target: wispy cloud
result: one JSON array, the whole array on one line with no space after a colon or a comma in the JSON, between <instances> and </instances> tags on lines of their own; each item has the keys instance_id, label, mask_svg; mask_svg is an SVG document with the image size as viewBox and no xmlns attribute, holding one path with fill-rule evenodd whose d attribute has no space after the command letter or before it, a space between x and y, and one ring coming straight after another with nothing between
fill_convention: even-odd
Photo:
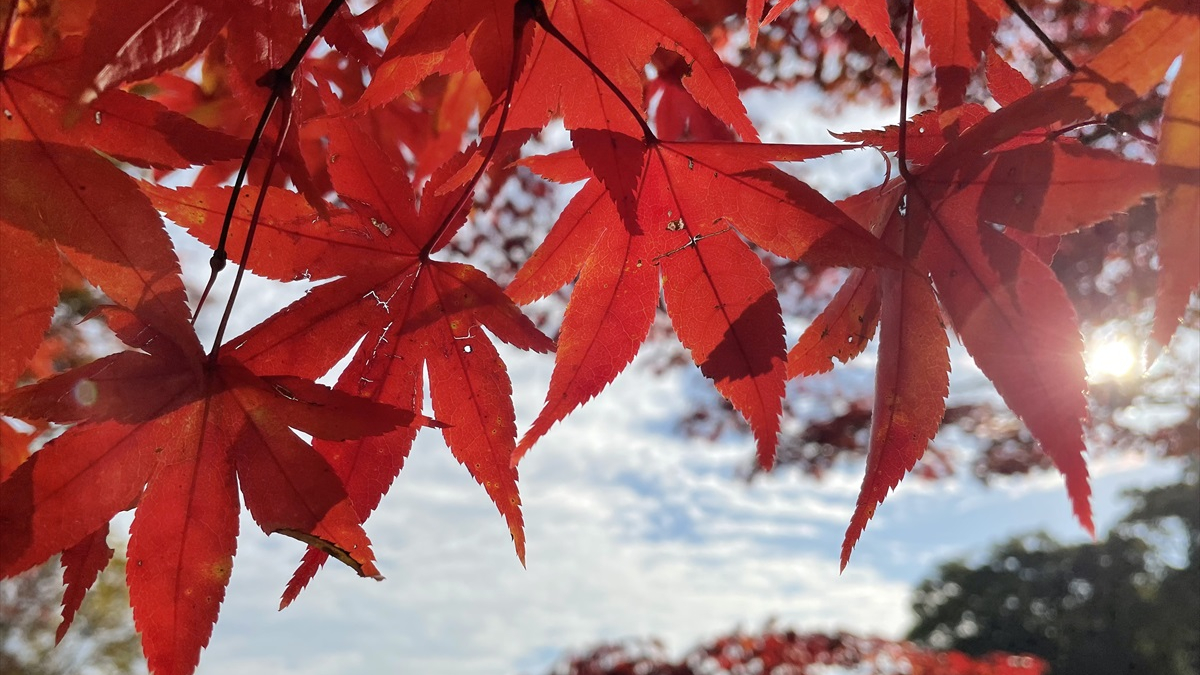
<instances>
[{"instance_id":1,"label":"wispy cloud","mask_svg":"<svg viewBox=\"0 0 1200 675\"><path fill-rule=\"evenodd\" d=\"M750 447L743 440L717 445L690 442L669 431L681 409L661 403L677 399L683 376L652 377L636 368L544 439L521 467L529 545L529 570L520 569L501 521L484 494L432 434L422 435L403 474L368 527L387 580L381 584L355 578L347 569L326 569L292 607L276 615L270 611L301 549L293 541L256 537L247 521L226 606L200 673L325 673L330 663L367 672L504 673L542 665L561 649L624 636L655 635L681 646L736 625L755 627L771 616L799 625L893 634L904 624L907 583L862 566L837 574L836 550L828 536L849 517L853 493L840 486L785 479L744 484L732 475ZM509 365L518 376L518 405L526 421L536 413L547 372L544 363L517 356Z\"/></svg>"}]
</instances>

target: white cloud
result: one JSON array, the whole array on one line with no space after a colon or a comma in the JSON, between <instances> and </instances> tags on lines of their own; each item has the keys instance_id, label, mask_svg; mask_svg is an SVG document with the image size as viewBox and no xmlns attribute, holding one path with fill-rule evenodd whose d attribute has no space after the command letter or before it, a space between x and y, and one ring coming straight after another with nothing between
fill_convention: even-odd
<instances>
[{"instance_id":1,"label":"white cloud","mask_svg":"<svg viewBox=\"0 0 1200 675\"><path fill-rule=\"evenodd\" d=\"M339 565L322 571L293 606L280 613L273 611L303 547L284 537L267 537L245 519L233 579L211 646L200 662L200 675L417 672L430 674L539 673L563 650L631 636L657 636L677 651L737 626L755 629L771 618L803 630L846 629L856 633L898 636L907 628L909 586L947 556L980 552L985 542L1042 525L1077 536L1059 477L1005 482L989 493L969 481L907 482L883 506L863 537L845 574L837 573L841 539L858 491L861 467L829 473L822 482L786 473L745 482L734 475L753 452L750 438L735 436L715 444L681 438L674 427L700 377L679 369L654 377L640 359L602 395L553 429L530 453L521 467L529 569L520 568L501 517L435 432L422 432L401 475L368 527L386 582L365 581ZM551 358L506 352L521 426L529 423L539 410L552 365ZM1109 515L1124 472L1138 467L1098 466L1097 503Z\"/></svg>"},{"instance_id":2,"label":"white cloud","mask_svg":"<svg viewBox=\"0 0 1200 675\"><path fill-rule=\"evenodd\" d=\"M771 616L807 628L847 628L859 632L897 634L906 618L907 583L858 565L838 576L835 543L820 534L847 521L851 508L844 488L795 480L759 480L749 486L732 475L751 448L748 439L715 446L687 441L670 432L679 410L664 405L689 378L678 374L654 379L636 366L611 389L550 433L522 464L522 486L527 526L529 570L519 567L501 519L485 496L432 433L423 433L404 472L368 526L386 581L376 584L342 569L325 569L292 607L279 614L271 612L302 548L288 539L262 537L251 523L245 523L231 588L210 650L203 657L199 673L324 673L330 664L373 672L471 673L538 672L559 650L627 636L658 635L679 648L737 625L755 627ZM521 374L517 403L526 423L536 413L548 367L523 355L510 361L511 371Z\"/></svg>"}]
</instances>

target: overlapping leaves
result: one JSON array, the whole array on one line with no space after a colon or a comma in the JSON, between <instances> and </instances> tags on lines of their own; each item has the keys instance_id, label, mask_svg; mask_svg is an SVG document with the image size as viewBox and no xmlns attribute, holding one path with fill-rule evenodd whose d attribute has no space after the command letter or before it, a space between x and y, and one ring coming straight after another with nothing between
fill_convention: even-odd
<instances>
[{"instance_id":1,"label":"overlapping leaves","mask_svg":"<svg viewBox=\"0 0 1200 675\"><path fill-rule=\"evenodd\" d=\"M357 513L331 467L295 431L332 441L376 435L417 422L415 414L340 393L294 376L260 377L248 370L235 351L211 363L194 339L181 343L147 325L126 310L111 307L103 313L120 339L140 351L126 351L0 397L3 412L28 419L78 424L28 459L4 483L0 498L0 574L14 575L63 550L72 586L82 583L73 577L75 565L87 565L115 513L137 506L128 549L130 593L148 661L154 672L191 672L206 645L229 579L236 542L240 492L253 517L267 533L282 532L332 552L364 576L379 576Z\"/></svg>"},{"instance_id":2,"label":"overlapping leaves","mask_svg":"<svg viewBox=\"0 0 1200 675\"><path fill-rule=\"evenodd\" d=\"M1011 6L998 0L916 0L938 96L938 108L883 131L843 134L842 139L900 154L901 178L835 204L775 165L834 153L847 146L760 145L726 66L675 2L651 1L429 0L379 3L356 18L339 3L201 0L148 0L119 13L68 2L41 13L0 2L6 35L0 74L0 315L6 347L0 357L0 411L29 420L76 425L25 461L27 438L0 421L0 575L12 575L63 552L66 624L111 552L105 540L112 515L136 507L129 549L131 599L153 673L190 673L211 633L235 551L239 491L258 524L311 545L283 597L290 603L331 554L367 576L378 575L362 525L404 464L427 392L446 444L497 505L523 561L525 544L515 464L549 428L598 393L630 363L649 333L660 303L694 362L750 424L762 465L772 463L787 378L826 371L878 341L876 393L866 474L842 552L843 565L877 506L920 458L941 420L948 384L950 328L1063 473L1075 513L1091 529L1083 439L1087 410L1080 327L1049 265L1059 237L1157 196L1162 274L1154 338L1167 344L1200 278L1197 51L1200 15L1191 0L1149 0L1110 45L1056 83L1035 90L996 54L994 33ZM585 183L507 290L472 265L435 259L468 220L479 187L508 175L505 158L553 118L563 118L572 149L519 162L553 181ZM189 324L179 267L158 212L215 248L240 252L256 230L247 268L273 279L326 281L249 332L205 355ZM130 349L52 378L16 389L55 312L59 279L69 263L117 305L99 312ZM1154 166L1085 146L1060 133L1064 127L1117 112L1154 88L1182 52L1166 103ZM789 351L777 291L763 260L770 255L819 266L854 267L841 291ZM493 341L557 355L545 406L518 443L511 382ZM266 136L291 132L275 147L296 192L269 178L273 157L247 162L249 183L236 200L225 183L268 94L286 101ZM848 0L838 5L897 60L905 53L883 0ZM574 282L556 346L517 308ZM129 166L161 173L204 165L195 185L171 189L130 177ZM661 68L678 81L652 129L646 71ZM330 54L292 53L319 13ZM748 2L752 35L793 3ZM984 65L996 112L968 98ZM333 390L313 383L350 354ZM272 77L301 61L293 93ZM365 36L378 28L389 40L381 55ZM662 119L680 109L704 124ZM462 139L476 119L480 140Z\"/></svg>"}]
</instances>

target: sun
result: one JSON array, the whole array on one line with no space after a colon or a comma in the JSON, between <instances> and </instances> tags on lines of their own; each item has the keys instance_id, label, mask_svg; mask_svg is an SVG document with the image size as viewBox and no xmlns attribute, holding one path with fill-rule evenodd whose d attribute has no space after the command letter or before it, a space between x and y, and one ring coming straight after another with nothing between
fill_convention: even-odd
<instances>
[{"instance_id":1,"label":"sun","mask_svg":"<svg viewBox=\"0 0 1200 675\"><path fill-rule=\"evenodd\" d=\"M1127 379L1135 375L1139 365L1138 351L1132 339L1121 335L1116 336L1098 337L1090 340L1085 352L1086 367L1090 381Z\"/></svg>"}]
</instances>

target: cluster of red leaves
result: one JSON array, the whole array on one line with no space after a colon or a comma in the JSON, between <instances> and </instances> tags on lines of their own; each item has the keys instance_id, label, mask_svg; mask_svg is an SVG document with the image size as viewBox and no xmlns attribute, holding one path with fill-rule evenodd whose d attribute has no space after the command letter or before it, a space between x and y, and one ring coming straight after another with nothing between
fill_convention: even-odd
<instances>
[{"instance_id":1,"label":"cluster of red leaves","mask_svg":"<svg viewBox=\"0 0 1200 675\"><path fill-rule=\"evenodd\" d=\"M119 511L137 508L129 543L131 599L153 673L190 673L211 633L234 557L239 497L264 531L285 533L311 544L283 599L290 603L331 554L366 576L378 576L362 525L402 467L419 425L439 426L449 449L493 499L525 558L516 463L549 428L606 387L637 355L663 299L675 333L699 368L751 426L762 467L774 462L786 380L853 358L878 331L879 360L867 471L843 549L843 565L876 507L920 457L942 419L949 372L947 323L1063 474L1079 520L1091 529L1083 438L1086 386L1075 314L1048 265L1059 237L1157 196L1161 273L1154 337L1165 345L1199 280L1200 11L1192 0L1105 0L1131 17L1124 31L1068 76L1036 90L995 53L993 35L1010 10L1001 0L916 0L937 87L938 107L890 129L843 135L847 145L800 146L760 144L737 94L747 76L724 65L695 21L712 21L717 6L666 0L385 0L354 16L340 0L142 0L116 12L96 2L0 2L0 158L0 326L0 413L36 422L75 425L27 459L27 439L0 422L0 576L14 575L63 551L69 616L107 558L107 523ZM478 189L526 168L558 182L586 182L507 290L473 266L433 259L466 223ZM205 351L191 326L180 270L160 213L215 249L214 271L235 251L242 267L277 280L331 280L238 338ZM19 388L51 322L68 262L114 303L96 312L131 350ZM1160 85L1181 53L1152 165L1083 146L1061 130L1123 110ZM773 164L822 156L865 145L898 154L901 177L835 204ZM832 303L789 351L778 293L761 255L856 269ZM545 407L518 443L511 382L492 340L557 356ZM840 3L891 56L906 62L912 27L898 40L884 0ZM542 334L518 307L575 282L557 342ZM570 131L571 150L520 159L520 147L555 118ZM131 175L161 176L199 166L191 186L171 189ZM333 389L314 383L353 349L352 358ZM980 81L1000 108L992 111L969 98ZM415 414L427 391L438 423ZM763 0L750 1L751 19L763 16ZM367 36L387 37L382 52Z\"/></svg>"},{"instance_id":2,"label":"cluster of red leaves","mask_svg":"<svg viewBox=\"0 0 1200 675\"><path fill-rule=\"evenodd\" d=\"M836 669L868 675L892 675L900 673L915 675L1042 675L1047 671L1045 662L1034 656L997 653L978 658L959 652L937 652L923 649L911 643L860 637L848 634L806 634L768 629L760 634L735 633L720 637L694 649L677 660L666 657L658 645L605 645L575 657L555 668L554 675L696 675L701 674L742 675L783 672L803 675Z\"/></svg>"}]
</instances>

